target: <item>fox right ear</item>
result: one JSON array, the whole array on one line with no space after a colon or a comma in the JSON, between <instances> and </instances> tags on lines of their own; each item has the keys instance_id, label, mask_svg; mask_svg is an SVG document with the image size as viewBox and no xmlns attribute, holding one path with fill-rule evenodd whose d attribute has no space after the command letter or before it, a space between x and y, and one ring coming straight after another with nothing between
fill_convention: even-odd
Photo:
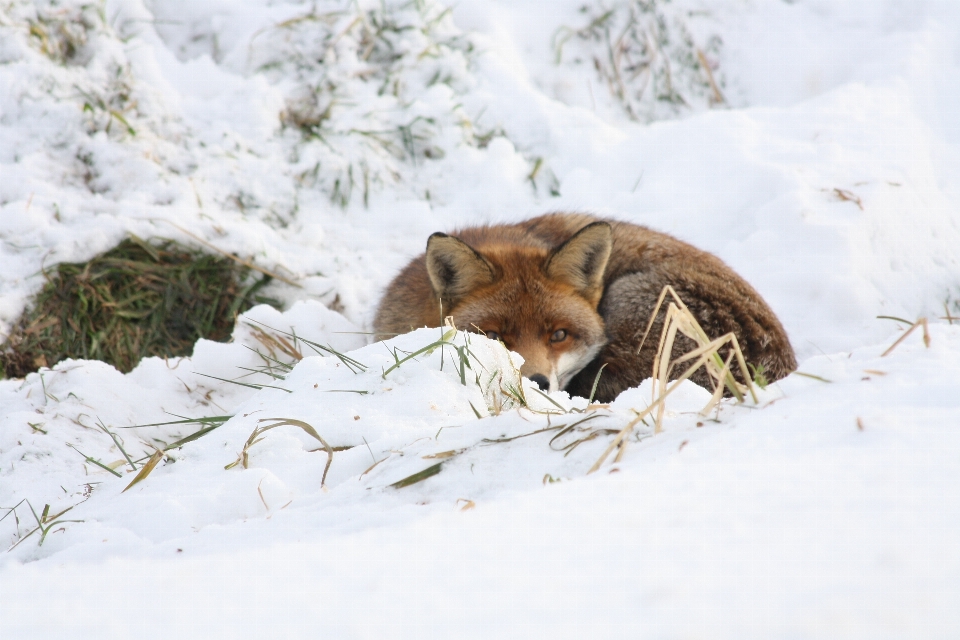
<instances>
[{"instance_id":1,"label":"fox right ear","mask_svg":"<svg viewBox=\"0 0 960 640\"><path fill-rule=\"evenodd\" d=\"M550 277L567 283L572 286L585 298L595 305L599 303L603 292L603 282L605 271L612 249L612 228L608 222L599 221L587 225L556 249L546 262L545 269Z\"/></svg>"},{"instance_id":2,"label":"fox right ear","mask_svg":"<svg viewBox=\"0 0 960 640\"><path fill-rule=\"evenodd\" d=\"M461 298L477 287L492 283L495 278L494 269L487 260L471 247L457 238L439 232L431 235L428 240L426 252L426 264L429 276L434 292L443 302L446 309L450 309Z\"/></svg>"}]
</instances>

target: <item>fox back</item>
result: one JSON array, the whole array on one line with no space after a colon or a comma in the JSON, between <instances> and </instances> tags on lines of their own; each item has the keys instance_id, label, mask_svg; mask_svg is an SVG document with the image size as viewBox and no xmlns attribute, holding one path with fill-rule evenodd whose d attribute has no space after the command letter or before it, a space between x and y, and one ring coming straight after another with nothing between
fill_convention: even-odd
<instances>
[{"instance_id":1,"label":"fox back","mask_svg":"<svg viewBox=\"0 0 960 640\"><path fill-rule=\"evenodd\" d=\"M516 224L467 228L451 235L436 233L429 238L426 252L409 263L387 288L373 324L379 339L425 326L438 327L445 316L452 316L457 326L498 339L525 359L520 372L546 390L565 389L575 395L588 396L601 366L605 366L594 398L602 403L612 400L623 390L651 376L658 340L648 340L638 348L663 287L671 284L712 339L733 331L748 362L762 368L768 380L780 379L796 367L795 356L780 322L755 290L717 258L669 236L640 226L581 214L549 214ZM696 346L681 337L674 346L674 358ZM701 369L691 379L705 387L711 386L707 373ZM649 334L659 336L664 319L662 310Z\"/></svg>"}]
</instances>

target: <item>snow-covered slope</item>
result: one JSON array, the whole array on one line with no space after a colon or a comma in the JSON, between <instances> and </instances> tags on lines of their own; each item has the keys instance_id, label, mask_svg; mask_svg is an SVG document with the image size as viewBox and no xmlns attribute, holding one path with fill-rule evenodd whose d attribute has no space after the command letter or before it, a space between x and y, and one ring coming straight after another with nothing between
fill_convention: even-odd
<instances>
[{"instance_id":1,"label":"snow-covered slope","mask_svg":"<svg viewBox=\"0 0 960 640\"><path fill-rule=\"evenodd\" d=\"M301 286L271 285L290 310L254 309L238 323L232 344L198 343L192 359L148 359L126 376L99 362L68 361L23 380L0 380L0 545L0 634L4 637L404 637L418 633L449 637L955 637L959 632L960 435L960 327L936 318L960 312L960 8L955 2L698 1L607 3L462 0L449 8L438 2L162 2L37 2L0 7L0 331L8 328L43 282L44 265L89 258L130 234L203 240L283 275ZM800 358L800 372L766 389L758 406L725 402L706 418L698 413L709 394L687 383L671 399L662 434L640 424L620 461L586 475L612 438L651 399L649 382L602 409L558 393L547 399L515 378L516 359L481 337L470 338L471 369L461 369L465 335L388 371L398 360L442 337L436 328L369 345L365 335L381 289L434 231L490 221L511 221L552 210L587 210L652 226L716 253L758 288L782 319ZM614 41L641 56L625 25L664 29L663 51L685 103L654 103L624 76L628 100L620 99L600 17L609 9ZM282 381L260 374L240 379L262 389L223 383L265 363L254 353L293 327L297 336L347 355L344 359L302 343ZM136 460L206 426L221 425L179 448L138 485L120 447ZM878 315L931 319L929 348L917 331L885 357L902 328ZM681 66L699 51L723 100L718 103L706 75ZM244 448L255 429L276 424L287 421ZM424 470L434 474L406 486L393 485ZM155 425L178 417L216 421ZM649 6L664 20L650 27Z\"/></svg>"}]
</instances>

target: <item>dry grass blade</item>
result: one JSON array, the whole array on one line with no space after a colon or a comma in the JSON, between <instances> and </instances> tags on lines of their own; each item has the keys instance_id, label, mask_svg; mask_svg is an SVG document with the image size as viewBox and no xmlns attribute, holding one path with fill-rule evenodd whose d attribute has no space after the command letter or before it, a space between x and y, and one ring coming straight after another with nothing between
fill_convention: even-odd
<instances>
[{"instance_id":1,"label":"dry grass blade","mask_svg":"<svg viewBox=\"0 0 960 640\"><path fill-rule=\"evenodd\" d=\"M885 357L888 355L910 335L918 326L922 326L923 330L923 340L926 347L929 348L930 344L930 337L927 319L923 317L917 320L909 329L885 351L881 355L881 357Z\"/></svg>"},{"instance_id":2,"label":"dry grass blade","mask_svg":"<svg viewBox=\"0 0 960 640\"><path fill-rule=\"evenodd\" d=\"M720 385L717 385L706 407L714 407L721 401L724 387ZM725 379L730 373L730 365L736 353L730 352L727 358L724 362L724 365L720 372L721 379Z\"/></svg>"},{"instance_id":3,"label":"dry grass blade","mask_svg":"<svg viewBox=\"0 0 960 640\"><path fill-rule=\"evenodd\" d=\"M948 304L946 300L943 304L946 315L939 319L947 320L950 325L953 325L953 320L960 320L960 317L954 316L952 315Z\"/></svg>"},{"instance_id":4,"label":"dry grass blade","mask_svg":"<svg viewBox=\"0 0 960 640\"><path fill-rule=\"evenodd\" d=\"M286 342L292 352L299 354L300 350L296 347L298 343L302 343L308 346L316 353L324 356L331 355L337 358L354 373L366 371L367 367L358 361L334 349L328 345L323 345L296 335L295 333L280 330L250 318L248 320L268 329L279 335L274 338L279 342L281 336L286 336L292 339L293 343Z\"/></svg>"},{"instance_id":5,"label":"dry grass blade","mask_svg":"<svg viewBox=\"0 0 960 640\"><path fill-rule=\"evenodd\" d=\"M237 461L227 465L224 469L229 469L240 464L245 470L249 466L249 449L255 444L263 440L262 435L268 431L283 426L296 426L315 439L320 442L327 454L327 461L321 479L321 487L325 486L326 477L333 460L334 448L329 445L310 424L300 420L288 418L264 418L258 420L258 424L265 422L272 422L272 424L256 427L247 440Z\"/></svg>"},{"instance_id":6,"label":"dry grass blade","mask_svg":"<svg viewBox=\"0 0 960 640\"><path fill-rule=\"evenodd\" d=\"M125 492L146 478L163 458L165 453L157 448L154 453L150 458L143 466L133 479L121 493Z\"/></svg>"},{"instance_id":7,"label":"dry grass blade","mask_svg":"<svg viewBox=\"0 0 960 640\"><path fill-rule=\"evenodd\" d=\"M672 351L673 341L669 339L655 361L655 368L659 363L657 382L654 386L653 393L655 398L658 389L665 389L674 365L697 358L693 365L689 366L683 374L676 379L674 386L687 379L698 369L704 365L714 378L715 388L711 399L700 413L705 415L721 400L725 382L731 389L738 401L743 402L743 394L738 383L730 376L729 362L739 349L734 334L727 335L703 345L683 356L672 361L660 357L662 353ZM719 349L731 341L736 348L727 361L722 361L723 365L718 368L712 357L718 354ZM656 417L656 433L661 430L663 412L666 408L661 404Z\"/></svg>"},{"instance_id":8,"label":"dry grass blade","mask_svg":"<svg viewBox=\"0 0 960 640\"><path fill-rule=\"evenodd\" d=\"M618 447L631 432L636 424L638 423L655 408L655 405L648 408L639 414L620 431L601 456L591 467L587 473L589 474L597 471L613 450ZM666 395L665 393L658 402L662 402Z\"/></svg>"},{"instance_id":9,"label":"dry grass blade","mask_svg":"<svg viewBox=\"0 0 960 640\"><path fill-rule=\"evenodd\" d=\"M464 452L467 449L458 449L456 450L452 450L421 456L424 459L446 459L454 457L459 454Z\"/></svg>"},{"instance_id":10,"label":"dry grass blade","mask_svg":"<svg viewBox=\"0 0 960 640\"><path fill-rule=\"evenodd\" d=\"M548 427L531 432L522 434L516 436L491 439L485 438L480 441L483 443L491 443L489 444L508 442L538 434L557 430L564 428L561 424L560 426Z\"/></svg>"},{"instance_id":11,"label":"dry grass blade","mask_svg":"<svg viewBox=\"0 0 960 640\"><path fill-rule=\"evenodd\" d=\"M267 333L259 327L250 325L248 321L247 325L253 330L254 338L272 353L279 351L297 361L302 360L303 356L302 352L296 348L295 344L290 343L286 338L281 335L271 335ZM296 341L295 335L293 340Z\"/></svg>"},{"instance_id":12,"label":"dry grass blade","mask_svg":"<svg viewBox=\"0 0 960 640\"><path fill-rule=\"evenodd\" d=\"M790 374L792 375L796 375L816 380L826 383L832 383L833 381L817 375L798 371L795 371Z\"/></svg>"},{"instance_id":13,"label":"dry grass blade","mask_svg":"<svg viewBox=\"0 0 960 640\"><path fill-rule=\"evenodd\" d=\"M457 329L450 329L443 334L441 339L426 346L402 358L395 357L396 362L382 373L382 378L386 378L387 375L407 362L421 355L430 355L437 349L446 346L457 347L457 345L451 341L457 333Z\"/></svg>"},{"instance_id":14,"label":"dry grass blade","mask_svg":"<svg viewBox=\"0 0 960 640\"><path fill-rule=\"evenodd\" d=\"M879 319L887 319L902 323L909 326L913 324L913 322L896 316L882 315L877 315L876 318Z\"/></svg>"},{"instance_id":15,"label":"dry grass blade","mask_svg":"<svg viewBox=\"0 0 960 640\"><path fill-rule=\"evenodd\" d=\"M550 442L551 449L564 452L564 457L569 456L579 445L605 435L614 435L620 432L616 429L600 428L599 429L587 430L587 434L576 438L558 447L553 444L556 439L566 434L566 431L554 437Z\"/></svg>"},{"instance_id":16,"label":"dry grass blade","mask_svg":"<svg viewBox=\"0 0 960 640\"><path fill-rule=\"evenodd\" d=\"M726 386L738 401L743 401L744 391L749 391L754 402L758 401L745 360L735 335L731 333L714 340L710 339L674 289L668 285L661 292L637 351L642 347L667 296L671 296L673 300L669 305L654 365L654 373L661 384L661 388L665 388L666 380L674 364L681 363L703 354L708 356L703 364L717 385ZM725 374L720 373L724 371L724 361L718 349L728 343L734 354L742 376L747 383L743 386L733 377L728 368ZM695 350L673 361L669 361L677 331L688 337L698 345ZM662 358L667 353L667 359Z\"/></svg>"},{"instance_id":17,"label":"dry grass blade","mask_svg":"<svg viewBox=\"0 0 960 640\"><path fill-rule=\"evenodd\" d=\"M559 426L541 430L535 433L546 431L559 429L559 432L550 439L548 446L555 451L561 451L565 449L566 445L562 446L558 448L554 446L555 441L574 430L579 426L591 420L601 416L601 414L594 413L568 425L560 425ZM524 434L528 436L533 434Z\"/></svg>"},{"instance_id":18,"label":"dry grass blade","mask_svg":"<svg viewBox=\"0 0 960 640\"><path fill-rule=\"evenodd\" d=\"M14 518L18 531L19 529L20 521L16 511L18 507L26 502L26 499L20 499L22 500L12 507L0 507L0 509L6 509L7 512L4 516L0 517L0 522L12 514Z\"/></svg>"},{"instance_id":19,"label":"dry grass blade","mask_svg":"<svg viewBox=\"0 0 960 640\"><path fill-rule=\"evenodd\" d=\"M254 353L263 360L264 365L255 368L237 367L243 370L249 371L251 374L258 373L264 374L277 380L283 380L293 369L299 360L295 360L291 362L286 362L246 345L241 345L245 348Z\"/></svg>"},{"instance_id":20,"label":"dry grass blade","mask_svg":"<svg viewBox=\"0 0 960 640\"><path fill-rule=\"evenodd\" d=\"M668 285L662 291L640 343L642 347L667 296L671 296L674 300L669 303L654 364L654 379L652 403L642 411L621 430L587 473L595 473L616 447L622 447L616 459L622 458L625 439L639 422L654 412L655 433L661 432L666 398L703 366L714 381L714 393L700 414L705 415L721 400L724 387L728 388L738 401L743 401L745 391L749 391L754 403L758 401L745 360L735 335L731 333L716 339L710 339L673 288ZM690 352L672 360L670 356L678 332L693 340L698 346ZM675 365L693 361L680 376L668 385ZM735 358L746 385L739 383L731 374L731 364ZM726 359L721 356L719 350L727 345L731 350Z\"/></svg>"},{"instance_id":21,"label":"dry grass blade","mask_svg":"<svg viewBox=\"0 0 960 640\"><path fill-rule=\"evenodd\" d=\"M857 205L860 210L864 210L861 198L850 191L844 189L834 188L833 191L834 194L839 200L852 202Z\"/></svg>"},{"instance_id":22,"label":"dry grass blade","mask_svg":"<svg viewBox=\"0 0 960 640\"><path fill-rule=\"evenodd\" d=\"M721 104L725 103L725 99L716 82L710 64L702 50L697 49L696 54L699 61L706 74L713 95L711 100L713 104Z\"/></svg>"}]
</instances>

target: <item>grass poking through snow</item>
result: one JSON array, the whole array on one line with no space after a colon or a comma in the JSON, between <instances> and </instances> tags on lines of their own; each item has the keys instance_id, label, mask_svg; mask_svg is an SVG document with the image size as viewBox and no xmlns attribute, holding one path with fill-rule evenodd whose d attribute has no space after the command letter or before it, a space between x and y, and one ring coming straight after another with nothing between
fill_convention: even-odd
<instances>
[{"instance_id":1,"label":"grass poking through snow","mask_svg":"<svg viewBox=\"0 0 960 640\"><path fill-rule=\"evenodd\" d=\"M7 377L20 377L68 358L96 359L107 362L124 372L130 371L146 356L174 357L190 355L198 338L224 341L230 336L236 316L261 301L274 302L257 296L258 291L270 278L251 279L249 270L224 257L209 255L169 240L145 241L131 236L112 249L84 263L62 263L46 271L47 283L15 325L0 351L0 365Z\"/></svg>"}]
</instances>

